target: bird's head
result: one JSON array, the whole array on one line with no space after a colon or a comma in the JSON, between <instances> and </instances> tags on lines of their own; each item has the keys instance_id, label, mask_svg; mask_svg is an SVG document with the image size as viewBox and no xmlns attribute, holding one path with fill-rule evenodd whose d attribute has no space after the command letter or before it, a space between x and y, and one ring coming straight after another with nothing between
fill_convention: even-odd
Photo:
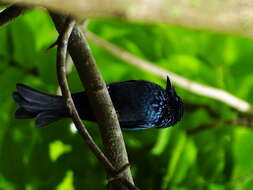
<instances>
[{"instance_id":1,"label":"bird's head","mask_svg":"<svg viewBox=\"0 0 253 190\"><path fill-rule=\"evenodd\" d=\"M180 121L183 115L184 110L183 103L182 99L177 95L175 89L171 84L169 77L167 75L167 81L166 90L168 98L167 99L168 107L167 105L168 110L167 110L170 115L171 113L171 120L169 124L172 125L176 124L179 120Z\"/></svg>"}]
</instances>

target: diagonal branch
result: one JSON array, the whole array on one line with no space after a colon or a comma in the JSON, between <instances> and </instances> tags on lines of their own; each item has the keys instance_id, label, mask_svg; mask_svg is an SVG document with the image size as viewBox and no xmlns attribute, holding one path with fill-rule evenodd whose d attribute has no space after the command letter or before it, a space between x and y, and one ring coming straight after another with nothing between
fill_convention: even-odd
<instances>
[{"instance_id":1,"label":"diagonal branch","mask_svg":"<svg viewBox=\"0 0 253 190\"><path fill-rule=\"evenodd\" d=\"M81 31L75 26L71 34L69 39L68 50L71 56L79 74L81 80L86 89L88 96L90 102L95 114L96 118L99 123L105 151L107 157L118 172L124 165L128 164L128 159L126 150L123 138L117 117L115 110L113 106L105 83L100 74L93 58L91 54L87 43ZM63 16L52 13L50 13L53 20L59 33L63 30L65 21L66 21L66 16ZM130 172L130 168L128 167L120 174L124 177L130 182L133 183L132 177ZM126 189L118 185L114 179L110 184L110 189Z\"/></svg>"},{"instance_id":2,"label":"diagonal branch","mask_svg":"<svg viewBox=\"0 0 253 190\"><path fill-rule=\"evenodd\" d=\"M238 110L244 112L248 112L252 109L249 103L236 97L233 95L223 90L212 87L195 82L176 74L172 72L159 67L152 63L137 57L132 54L128 52L123 50L115 45L114 45L107 41L100 38L93 33L88 31L85 33L87 38L91 40L98 46L106 50L118 58L136 67L154 74L162 78L166 79L167 75L169 75L172 81L179 86L193 93L215 99L225 103Z\"/></svg>"},{"instance_id":3,"label":"diagonal branch","mask_svg":"<svg viewBox=\"0 0 253 190\"><path fill-rule=\"evenodd\" d=\"M108 173L108 175L115 179L115 181L118 180L127 187L132 190L137 190L139 189L135 186L124 177L120 176L120 174L127 168L123 166L122 170L117 171L111 163L95 143L82 122L77 111L70 92L66 76L65 64L68 42L68 40L75 25L74 21L70 19L66 19L66 25L64 26L62 35L60 35L58 43L57 54L57 74L58 80L62 93L63 96L65 100L66 106L71 117L79 133L83 138L83 139L91 150L96 156L103 165Z\"/></svg>"},{"instance_id":4,"label":"diagonal branch","mask_svg":"<svg viewBox=\"0 0 253 190\"><path fill-rule=\"evenodd\" d=\"M65 62L67 49L67 45L69 37L76 22L72 21L71 21L64 30L63 34L59 42L57 50L57 75L62 94L65 100L67 109L69 113L72 118L75 125L78 130L79 134L82 136L86 143L92 151L103 164L103 165L106 169L107 170L111 171L112 173L115 172L113 166L97 146L88 132L86 128L82 122L79 116L73 101L68 85L66 77Z\"/></svg>"}]
</instances>

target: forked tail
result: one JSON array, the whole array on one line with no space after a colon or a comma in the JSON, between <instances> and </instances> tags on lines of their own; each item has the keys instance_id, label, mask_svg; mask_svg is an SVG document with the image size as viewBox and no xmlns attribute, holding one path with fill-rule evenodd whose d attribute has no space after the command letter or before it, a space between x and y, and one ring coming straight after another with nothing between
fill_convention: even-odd
<instances>
[{"instance_id":1,"label":"forked tail","mask_svg":"<svg viewBox=\"0 0 253 190\"><path fill-rule=\"evenodd\" d=\"M17 87L17 92L14 92L13 95L14 100L18 103L20 107L16 110L15 114L15 118L18 119L24 119L35 118L36 122L36 127L42 127L60 119L67 116L67 113L64 102L62 97L60 96L53 95L38 91L27 86L22 84L17 84L16 89Z\"/></svg>"}]
</instances>

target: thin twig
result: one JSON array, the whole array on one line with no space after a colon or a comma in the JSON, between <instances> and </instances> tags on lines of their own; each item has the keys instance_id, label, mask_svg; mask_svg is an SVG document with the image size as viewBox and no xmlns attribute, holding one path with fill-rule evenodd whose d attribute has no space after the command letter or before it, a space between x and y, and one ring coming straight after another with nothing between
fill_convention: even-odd
<instances>
[{"instance_id":1,"label":"thin twig","mask_svg":"<svg viewBox=\"0 0 253 190\"><path fill-rule=\"evenodd\" d=\"M216 118L216 119L221 117L221 114L214 109L214 108L209 105L205 104L193 103L186 100L184 100L184 108L185 112L193 112L199 109L203 109L206 110L211 117ZM236 109L235 112L238 112Z\"/></svg>"},{"instance_id":2,"label":"thin twig","mask_svg":"<svg viewBox=\"0 0 253 190\"><path fill-rule=\"evenodd\" d=\"M232 127L238 126L247 128L252 129L253 129L253 116L252 114L238 113L237 117L234 119L232 119L224 121L218 121L217 123L217 120L213 122L209 123L203 124L195 128L188 129L186 130L187 134L191 134L190 135L194 134L211 129L216 128L221 126Z\"/></svg>"},{"instance_id":3,"label":"thin twig","mask_svg":"<svg viewBox=\"0 0 253 190\"><path fill-rule=\"evenodd\" d=\"M186 130L186 133L189 135L197 134L197 133L205 131L211 129L215 128L219 126L220 126L217 122L213 122L211 123L203 124L195 128L191 128Z\"/></svg>"},{"instance_id":4,"label":"thin twig","mask_svg":"<svg viewBox=\"0 0 253 190\"><path fill-rule=\"evenodd\" d=\"M103 165L105 167L106 171L116 179L119 179L120 182L129 189L132 190L138 190L138 188L124 177L120 174L127 168L124 165L122 169L117 171L112 165L111 163L103 153L98 147L88 132L81 120L75 106L69 89L67 80L66 76L65 63L68 44L68 40L75 25L75 23L73 20L69 19L66 26L65 27L58 43L57 54L57 74L58 80L62 93L63 96L65 100L66 106L71 117L79 133L83 138L86 143L91 150L93 152Z\"/></svg>"},{"instance_id":5,"label":"thin twig","mask_svg":"<svg viewBox=\"0 0 253 190\"><path fill-rule=\"evenodd\" d=\"M72 71L73 67L73 63L71 57L70 58L69 54L67 54L66 59L65 63L66 61L66 67L65 65L66 71L66 76L68 76ZM60 86L58 86L56 92L57 95L63 95L61 94L61 90Z\"/></svg>"},{"instance_id":6,"label":"thin twig","mask_svg":"<svg viewBox=\"0 0 253 190\"><path fill-rule=\"evenodd\" d=\"M172 72L159 67L152 63L148 61L139 58L128 52L123 50L115 45L114 45L107 41L100 38L93 33L86 31L85 33L88 39L92 40L97 46L101 47L109 52L118 58L125 61L130 64L143 70L147 71L156 75L162 78L166 79L167 75L169 75L172 81L179 86L193 93L215 99L225 103L238 110L243 112L247 112L251 111L251 107L249 103L236 97L233 95L223 90L215 88L195 82L183 77L176 74Z\"/></svg>"}]
</instances>

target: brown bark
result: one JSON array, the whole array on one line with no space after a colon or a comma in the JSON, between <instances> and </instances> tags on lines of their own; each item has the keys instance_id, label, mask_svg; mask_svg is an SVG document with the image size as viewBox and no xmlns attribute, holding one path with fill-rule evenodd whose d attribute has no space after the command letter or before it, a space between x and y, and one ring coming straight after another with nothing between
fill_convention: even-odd
<instances>
[{"instance_id":1,"label":"brown bark","mask_svg":"<svg viewBox=\"0 0 253 190\"><path fill-rule=\"evenodd\" d=\"M123 138L115 110L112 104L106 85L99 72L86 41L81 31L75 26L70 37L68 46L68 50L71 56L76 67L83 85L84 85L86 90L97 120L100 126L105 152L106 155L113 165L116 170L120 170L124 165L128 164L128 159L126 150ZM65 16L62 16L51 13L51 15L58 31L62 31L66 18ZM120 174L132 183L133 181L129 167ZM125 186L120 185L115 181L110 182L110 189L126 189Z\"/></svg>"},{"instance_id":2,"label":"brown bark","mask_svg":"<svg viewBox=\"0 0 253 190\"><path fill-rule=\"evenodd\" d=\"M26 5L42 6L65 14L70 14L79 18L106 18L110 17L121 18L129 20L145 22L164 23L200 29L207 29L222 32L235 33L253 38L253 0L204 0L200 1L186 0L139 0L82 0L36 0L0 0L0 2L13 3L20 3Z\"/></svg>"}]
</instances>

